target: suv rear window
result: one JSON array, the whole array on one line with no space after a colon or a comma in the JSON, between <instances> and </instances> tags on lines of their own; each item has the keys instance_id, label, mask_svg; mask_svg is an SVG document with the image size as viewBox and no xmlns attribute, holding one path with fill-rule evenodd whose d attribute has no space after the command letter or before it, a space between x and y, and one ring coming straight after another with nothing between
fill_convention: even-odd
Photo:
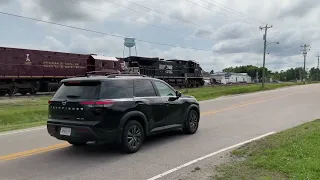
<instances>
[{"instance_id":1,"label":"suv rear window","mask_svg":"<svg viewBox=\"0 0 320 180\"><path fill-rule=\"evenodd\" d=\"M97 99L99 96L101 86L101 82L76 82L70 83L72 82L66 82L65 84L64 82L55 94L53 98L56 99L76 98L79 99Z\"/></svg>"},{"instance_id":2,"label":"suv rear window","mask_svg":"<svg viewBox=\"0 0 320 180\"><path fill-rule=\"evenodd\" d=\"M102 84L101 92L100 94L100 98L105 99L113 99L128 98L132 98L133 96L133 82L128 80L116 79L118 80L112 80L104 81Z\"/></svg>"}]
</instances>

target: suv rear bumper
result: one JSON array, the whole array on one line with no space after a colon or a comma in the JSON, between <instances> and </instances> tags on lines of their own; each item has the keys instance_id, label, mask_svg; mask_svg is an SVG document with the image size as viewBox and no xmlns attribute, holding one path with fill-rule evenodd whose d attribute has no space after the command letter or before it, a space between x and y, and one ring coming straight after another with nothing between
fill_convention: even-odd
<instances>
[{"instance_id":1,"label":"suv rear bumper","mask_svg":"<svg viewBox=\"0 0 320 180\"><path fill-rule=\"evenodd\" d=\"M82 142L95 141L109 143L117 142L121 142L121 139L122 129L109 130L109 131L98 128L93 125L98 124L98 122L82 123L76 122L76 123L61 121L63 120L54 120L50 119L47 123L47 130L50 135L60 140L71 141L78 141ZM60 131L62 127L69 128L71 128L71 135L69 136L64 135L60 135Z\"/></svg>"}]
</instances>

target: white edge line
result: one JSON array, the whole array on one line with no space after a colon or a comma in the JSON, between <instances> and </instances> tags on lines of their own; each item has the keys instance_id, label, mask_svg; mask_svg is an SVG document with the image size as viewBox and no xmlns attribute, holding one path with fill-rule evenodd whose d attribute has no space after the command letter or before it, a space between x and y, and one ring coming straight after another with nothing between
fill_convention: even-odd
<instances>
[{"instance_id":1,"label":"white edge line","mask_svg":"<svg viewBox=\"0 0 320 180\"><path fill-rule=\"evenodd\" d=\"M45 126L41 126L39 127L26 129L20 130L11 131L2 133L0 133L0 136L10 135L20 133L32 131L45 129L47 127Z\"/></svg>"},{"instance_id":2,"label":"white edge line","mask_svg":"<svg viewBox=\"0 0 320 180\"><path fill-rule=\"evenodd\" d=\"M251 142L265 137L271 135L275 133L276 132L272 132L265 134L254 138L237 144L233 145L215 152L209 154L196 159L179 166L162 173L151 178L147 179L148 180L156 180L160 178L178 170L195 163L197 162L213 156L223 152L243 145Z\"/></svg>"}]
</instances>

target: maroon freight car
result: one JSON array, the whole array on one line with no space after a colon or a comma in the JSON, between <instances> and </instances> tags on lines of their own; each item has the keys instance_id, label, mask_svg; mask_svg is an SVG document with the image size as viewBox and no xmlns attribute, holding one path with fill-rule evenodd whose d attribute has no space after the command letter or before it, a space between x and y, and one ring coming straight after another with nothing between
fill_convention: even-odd
<instances>
[{"instance_id":1,"label":"maroon freight car","mask_svg":"<svg viewBox=\"0 0 320 180\"><path fill-rule=\"evenodd\" d=\"M65 78L83 75L89 71L101 71L118 72L121 68L121 61L116 58L112 57L99 56L90 54L78 54L58 52L12 48L4 47L0 47L0 96L17 93L25 94L27 93L34 94L38 92L44 92L55 91L60 85L60 81Z\"/></svg>"}]
</instances>

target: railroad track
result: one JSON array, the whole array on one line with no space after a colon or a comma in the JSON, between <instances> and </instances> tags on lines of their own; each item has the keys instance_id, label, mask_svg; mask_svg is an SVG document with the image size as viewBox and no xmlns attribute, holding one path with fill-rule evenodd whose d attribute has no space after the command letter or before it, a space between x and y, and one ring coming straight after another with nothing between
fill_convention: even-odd
<instances>
[{"instance_id":1,"label":"railroad track","mask_svg":"<svg viewBox=\"0 0 320 180\"><path fill-rule=\"evenodd\" d=\"M39 93L31 95L27 94L28 95L23 95L18 93L13 96L7 96L9 95L4 96L0 96L0 99L4 99L15 98L29 98L43 96L54 95L55 92L42 92L40 93Z\"/></svg>"},{"instance_id":2,"label":"railroad track","mask_svg":"<svg viewBox=\"0 0 320 180\"><path fill-rule=\"evenodd\" d=\"M40 92L42 93L38 93L33 95L26 94L28 95L23 95L18 93L13 96L7 96L9 95L4 96L0 96L0 99L18 98L30 98L42 96L54 95L55 92ZM223 87L234 86L244 86L249 85L251 84L247 84L243 83L244 84L212 84L201 86L204 87L221 87L225 86ZM182 88L178 88L180 87L173 86L174 88L178 90L181 89L188 89L184 87ZM190 89L194 89L195 87L193 88L187 88Z\"/></svg>"}]
</instances>

